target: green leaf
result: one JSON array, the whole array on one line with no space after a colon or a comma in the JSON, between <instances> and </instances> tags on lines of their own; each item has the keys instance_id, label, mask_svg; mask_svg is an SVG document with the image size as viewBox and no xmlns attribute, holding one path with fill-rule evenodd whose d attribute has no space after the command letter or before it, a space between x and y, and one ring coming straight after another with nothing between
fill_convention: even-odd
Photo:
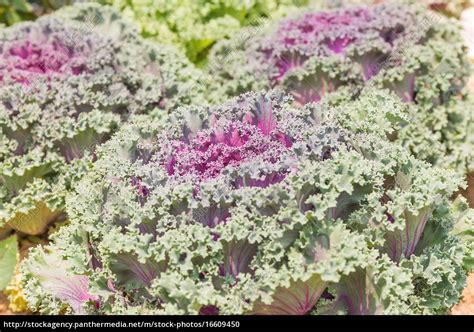
<instances>
[{"instance_id":1,"label":"green leaf","mask_svg":"<svg viewBox=\"0 0 474 332\"><path fill-rule=\"evenodd\" d=\"M21 21L21 17L19 15L15 10L11 8L7 8L6 12L5 12L7 24L10 25Z\"/></svg>"},{"instance_id":2,"label":"green leaf","mask_svg":"<svg viewBox=\"0 0 474 332\"><path fill-rule=\"evenodd\" d=\"M23 0L13 0L12 3L13 8L18 11L27 13L32 11L32 6L27 2Z\"/></svg>"},{"instance_id":3,"label":"green leaf","mask_svg":"<svg viewBox=\"0 0 474 332\"><path fill-rule=\"evenodd\" d=\"M0 241L0 291L6 288L10 282L14 274L15 268L17 263L18 253L17 239L16 236L12 236L4 240Z\"/></svg>"}]
</instances>

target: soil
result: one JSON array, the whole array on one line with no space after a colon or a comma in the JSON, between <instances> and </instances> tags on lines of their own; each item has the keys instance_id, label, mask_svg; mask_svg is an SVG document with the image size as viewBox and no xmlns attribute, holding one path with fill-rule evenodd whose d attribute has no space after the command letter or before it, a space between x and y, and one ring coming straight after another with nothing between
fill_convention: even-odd
<instances>
[{"instance_id":1,"label":"soil","mask_svg":"<svg viewBox=\"0 0 474 332\"><path fill-rule=\"evenodd\" d=\"M8 301L6 296L2 294L0 294L0 315L9 315L14 314L9 310L8 309Z\"/></svg>"},{"instance_id":2,"label":"soil","mask_svg":"<svg viewBox=\"0 0 474 332\"><path fill-rule=\"evenodd\" d=\"M454 315L473 315L474 313L474 273L472 273L468 279L468 283L466 288L463 293L463 300L457 305L453 308L451 313Z\"/></svg>"},{"instance_id":3,"label":"soil","mask_svg":"<svg viewBox=\"0 0 474 332\"><path fill-rule=\"evenodd\" d=\"M462 190L458 193L461 193L467 200L468 201L471 208L474 208L474 172L472 172L466 176L466 179L468 186L466 190Z\"/></svg>"}]
</instances>

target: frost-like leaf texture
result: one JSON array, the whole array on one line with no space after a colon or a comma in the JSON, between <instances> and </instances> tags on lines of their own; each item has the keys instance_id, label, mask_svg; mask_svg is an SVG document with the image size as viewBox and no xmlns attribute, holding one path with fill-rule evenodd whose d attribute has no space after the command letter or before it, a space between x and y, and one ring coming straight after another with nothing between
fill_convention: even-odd
<instances>
[{"instance_id":1,"label":"frost-like leaf texture","mask_svg":"<svg viewBox=\"0 0 474 332\"><path fill-rule=\"evenodd\" d=\"M117 10L95 4L83 4L65 8L33 22L19 24L0 30L0 225L6 223L16 229L29 234L40 234L49 223L61 217L64 211L64 194L87 169L94 158L95 147L108 139L122 123L143 113L158 117L181 105L200 101L199 72L182 56L170 48L151 44L141 39L135 26L122 18Z\"/></svg>"},{"instance_id":2,"label":"frost-like leaf texture","mask_svg":"<svg viewBox=\"0 0 474 332\"><path fill-rule=\"evenodd\" d=\"M58 310L62 305L68 310L72 309L73 312L79 314L85 314L86 312L83 307L84 304L92 302L97 304L98 297L89 293L89 280L87 276L74 274L69 271L68 262L62 262L54 256L42 256L40 252L37 258L29 268L38 275L41 286L48 290L58 302ZM68 306L63 305L62 303Z\"/></svg>"},{"instance_id":3,"label":"frost-like leaf texture","mask_svg":"<svg viewBox=\"0 0 474 332\"><path fill-rule=\"evenodd\" d=\"M272 18L281 17L308 3L307 0L296 1L290 0L252 0L248 1L228 0L206 1L184 0L160 0L148 1L134 0L130 1L120 0L101 0L101 2L110 4L119 9L125 15L138 23L143 36L159 42L174 45L183 50L192 62L204 63L210 47L217 41L228 38L238 33L240 28L244 26L258 26Z\"/></svg>"},{"instance_id":4,"label":"frost-like leaf texture","mask_svg":"<svg viewBox=\"0 0 474 332\"><path fill-rule=\"evenodd\" d=\"M387 2L383 4L340 7L323 11L304 9L299 15L275 22L261 31L249 30L245 33L249 38L235 38L217 43L211 52L209 67L219 88L209 92L209 98L217 100L245 92L278 87L293 95L296 106L300 107L313 103L320 103L327 99L334 99L333 95L343 93L354 99L363 91L369 91L374 88L391 90L399 99L400 104L408 109L409 115L405 124L395 128L390 138L407 147L417 158L445 168L452 168L465 175L472 172L473 148L470 136L472 124L472 99L464 88L470 71L460 27L458 23L426 8L422 5Z\"/></svg>"},{"instance_id":5,"label":"frost-like leaf texture","mask_svg":"<svg viewBox=\"0 0 474 332\"><path fill-rule=\"evenodd\" d=\"M470 7L473 3L472 0L401 0L396 3L413 4L421 4L430 9L441 14L451 17L459 17L465 9ZM373 4L380 3L380 1L376 0L340 0L335 3L358 4Z\"/></svg>"},{"instance_id":6,"label":"frost-like leaf texture","mask_svg":"<svg viewBox=\"0 0 474 332\"><path fill-rule=\"evenodd\" d=\"M274 314L297 315L316 313L381 314L439 312L447 309L459 299L466 274L472 266L472 211L462 199L451 205L450 199L463 180L452 172L438 169L412 157L404 148L387 141L391 121L398 123L393 114L403 118L403 111L390 108L379 112L377 107L368 107L370 116L342 128L348 118L348 110L361 111L364 105L376 106L376 99L362 96L358 103L350 102L343 107L318 104L295 109L293 98L275 90L269 92L247 93L213 107L193 106L180 108L164 120L152 122L137 117L97 150L97 159L89 176L78 183L66 200L70 224L59 229L48 246L34 249L21 269L30 309L46 313L60 312L98 314ZM79 308L77 292L67 288L68 297L49 286L53 270L70 284L76 280L85 281ZM63 262L58 269L45 263L60 258ZM456 288L445 290L445 283L456 282ZM392 246L400 237L402 241L394 252ZM378 130L368 133L370 126Z\"/></svg>"}]
</instances>

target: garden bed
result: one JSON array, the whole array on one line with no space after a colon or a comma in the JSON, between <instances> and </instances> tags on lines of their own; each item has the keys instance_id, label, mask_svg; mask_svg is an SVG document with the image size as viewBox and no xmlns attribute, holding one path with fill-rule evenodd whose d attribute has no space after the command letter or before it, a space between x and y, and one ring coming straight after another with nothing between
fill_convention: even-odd
<instances>
[{"instance_id":1,"label":"garden bed","mask_svg":"<svg viewBox=\"0 0 474 332\"><path fill-rule=\"evenodd\" d=\"M474 249L474 190L473 125L474 95L465 88L474 89L466 48L472 30L418 5L390 2L371 6L331 8L278 8L286 12L301 10L301 14L282 20L279 13L265 13L274 23L259 22L249 38L245 38L253 26L251 18L262 15L260 7L248 9L248 20L219 22L221 26L233 28L223 34L204 35L199 26L216 28L198 8L180 14L188 19L200 13L174 34L150 36L148 26L158 18L137 11L134 23L120 13L127 8L78 3L31 22L2 29L0 57L0 230L4 227L0 249L0 314L185 315L415 315L474 314L474 272L471 265ZM429 7L457 18L464 6L452 8L446 4ZM100 33L85 33L85 25L100 29Z\"/></svg>"}]
</instances>

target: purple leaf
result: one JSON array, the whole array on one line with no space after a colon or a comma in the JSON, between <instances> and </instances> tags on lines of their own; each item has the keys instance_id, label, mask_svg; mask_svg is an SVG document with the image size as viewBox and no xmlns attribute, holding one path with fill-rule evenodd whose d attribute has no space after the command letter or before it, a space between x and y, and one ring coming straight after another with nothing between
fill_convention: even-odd
<instances>
[{"instance_id":1,"label":"purple leaf","mask_svg":"<svg viewBox=\"0 0 474 332\"><path fill-rule=\"evenodd\" d=\"M76 275L68 276L59 274L45 273L41 276L47 280L44 283L44 287L50 291L53 296L66 303L69 304L76 314L87 314L83 307L84 304L90 301L99 302L99 297L89 294L89 280L87 276L83 275Z\"/></svg>"},{"instance_id":2,"label":"purple leaf","mask_svg":"<svg viewBox=\"0 0 474 332\"><path fill-rule=\"evenodd\" d=\"M90 44L74 45L69 45L67 37L68 32L54 34L47 27L43 27L39 26L32 29L24 29L23 35L19 36L17 40L5 43L0 50L0 85L5 84L5 78L18 83L29 85L38 77L49 79L59 76L75 76L87 72L87 59L93 51Z\"/></svg>"},{"instance_id":3,"label":"purple leaf","mask_svg":"<svg viewBox=\"0 0 474 332\"><path fill-rule=\"evenodd\" d=\"M258 302L254 307L252 311L253 314L262 315L306 315L314 306L327 286L327 283L322 281L318 275L315 275L306 281L295 281L291 283L290 287L286 288L278 288L273 295L273 300L271 304L265 304L262 302Z\"/></svg>"},{"instance_id":4,"label":"purple leaf","mask_svg":"<svg viewBox=\"0 0 474 332\"><path fill-rule=\"evenodd\" d=\"M359 269L347 276L343 276L339 282L332 287L335 289L336 300L324 311L328 314L333 314L342 309L350 315L373 315L380 312L381 308L375 287L372 283L371 279L366 276L365 270Z\"/></svg>"},{"instance_id":5,"label":"purple leaf","mask_svg":"<svg viewBox=\"0 0 474 332\"><path fill-rule=\"evenodd\" d=\"M257 244L251 244L246 241L239 241L235 242L227 243L224 248L224 263L219 267L221 276L231 276L235 279L237 279L239 273L251 273L250 264L256 253L257 249Z\"/></svg>"},{"instance_id":6,"label":"purple leaf","mask_svg":"<svg viewBox=\"0 0 474 332\"><path fill-rule=\"evenodd\" d=\"M426 208L416 216L409 212L405 212L404 216L405 220L405 225L404 229L391 232L386 235L385 242L383 249L394 262L399 262L402 257L409 258L415 251L422 235L431 213L431 209Z\"/></svg>"},{"instance_id":7,"label":"purple leaf","mask_svg":"<svg viewBox=\"0 0 474 332\"><path fill-rule=\"evenodd\" d=\"M224 223L231 216L227 207L219 207L217 204L210 207L194 209L192 212L193 218L202 224L211 228L213 228L219 224Z\"/></svg>"},{"instance_id":8,"label":"purple leaf","mask_svg":"<svg viewBox=\"0 0 474 332\"><path fill-rule=\"evenodd\" d=\"M415 98L415 85L416 73L411 73L405 75L403 79L398 81L385 83L385 86L396 93L404 102L413 102Z\"/></svg>"},{"instance_id":9,"label":"purple leaf","mask_svg":"<svg viewBox=\"0 0 474 332\"><path fill-rule=\"evenodd\" d=\"M131 288L141 288L144 286L150 286L152 281L158 276L160 272L166 270L166 263L163 262L159 263L149 260L144 264L139 262L136 256L128 254L121 254L117 255L114 255L111 261L110 270L116 275L115 284L118 285L126 285Z\"/></svg>"},{"instance_id":10,"label":"purple leaf","mask_svg":"<svg viewBox=\"0 0 474 332\"><path fill-rule=\"evenodd\" d=\"M199 315L210 316L208 315L214 316L219 315L219 309L216 307L212 305L208 305L200 308L199 313Z\"/></svg>"},{"instance_id":11,"label":"purple leaf","mask_svg":"<svg viewBox=\"0 0 474 332\"><path fill-rule=\"evenodd\" d=\"M318 102L322 99L322 97L336 90L340 86L340 82L336 79L330 78L327 74L320 72L311 75L301 80L293 80L288 83L288 87L289 91L295 99L296 106L303 106L309 103Z\"/></svg>"}]
</instances>

